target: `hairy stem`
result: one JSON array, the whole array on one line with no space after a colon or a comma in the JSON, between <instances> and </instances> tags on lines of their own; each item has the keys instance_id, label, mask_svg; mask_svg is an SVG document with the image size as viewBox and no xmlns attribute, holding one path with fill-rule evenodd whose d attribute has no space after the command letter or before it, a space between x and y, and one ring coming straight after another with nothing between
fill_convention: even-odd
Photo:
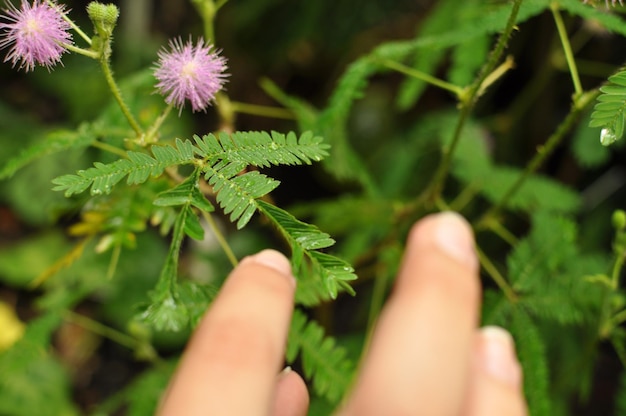
<instances>
[{"instance_id":1,"label":"hairy stem","mask_svg":"<svg viewBox=\"0 0 626 416\"><path fill-rule=\"evenodd\" d=\"M461 111L450 145L443 148L443 158L435 174L429 190L429 199L432 201L437 200L443 189L450 168L452 157L456 149L466 122L475 105L484 82L496 68L500 59L503 54L509 38L515 27L515 23L521 4L523 0L514 0L512 9L505 27L487 61L480 71L479 75L461 99Z\"/></svg>"},{"instance_id":2,"label":"hairy stem","mask_svg":"<svg viewBox=\"0 0 626 416\"><path fill-rule=\"evenodd\" d=\"M143 131L131 112L129 108L123 99L121 92L115 80L111 69L109 60L105 57L101 57L100 62L106 81L114 97L131 127L135 132L138 138L143 136Z\"/></svg>"},{"instance_id":3,"label":"hairy stem","mask_svg":"<svg viewBox=\"0 0 626 416\"><path fill-rule=\"evenodd\" d=\"M97 59L101 58L99 53L92 50L85 49L69 44L63 44L63 47L72 52L77 53L81 55L86 56L93 59Z\"/></svg>"},{"instance_id":4,"label":"hairy stem","mask_svg":"<svg viewBox=\"0 0 626 416\"><path fill-rule=\"evenodd\" d=\"M554 20L556 25L563 49L575 89L575 97L582 95L583 91L577 68L572 49L563 20L559 12L559 5L554 1L550 6Z\"/></svg>"}]
</instances>

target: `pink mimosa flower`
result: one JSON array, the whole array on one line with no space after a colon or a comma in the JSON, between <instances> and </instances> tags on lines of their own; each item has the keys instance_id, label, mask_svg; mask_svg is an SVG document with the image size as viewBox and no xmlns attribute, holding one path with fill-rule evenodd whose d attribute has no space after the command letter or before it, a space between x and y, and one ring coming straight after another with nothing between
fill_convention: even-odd
<instances>
[{"instance_id":1,"label":"pink mimosa flower","mask_svg":"<svg viewBox=\"0 0 626 416\"><path fill-rule=\"evenodd\" d=\"M8 2L8 9L0 17L9 23L0 22L0 28L5 32L0 35L0 48L12 46L4 62L11 61L14 66L19 65L19 69L25 68L26 72L34 70L35 65L45 66L49 70L57 63L61 61L61 56L66 50L66 46L72 43L72 37L69 32L71 25L63 19L63 7L58 5L53 6L41 0L35 0L31 5L27 0L23 0L19 9Z\"/></svg>"},{"instance_id":2,"label":"pink mimosa flower","mask_svg":"<svg viewBox=\"0 0 626 416\"><path fill-rule=\"evenodd\" d=\"M227 76L224 72L227 68L225 59L213 50L212 45L206 44L201 38L194 47L191 40L184 44L180 38L170 41L169 50L163 49L159 52L159 60L153 74L158 81L156 87L159 93L165 96L166 102L182 110L186 100L190 101L193 112L204 111L224 84Z\"/></svg>"}]
</instances>

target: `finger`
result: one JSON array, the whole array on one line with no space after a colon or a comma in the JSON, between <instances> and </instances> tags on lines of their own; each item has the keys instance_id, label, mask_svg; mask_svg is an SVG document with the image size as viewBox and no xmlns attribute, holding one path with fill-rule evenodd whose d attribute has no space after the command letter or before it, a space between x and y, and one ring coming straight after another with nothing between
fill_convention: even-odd
<instances>
[{"instance_id":1,"label":"finger","mask_svg":"<svg viewBox=\"0 0 626 416\"><path fill-rule=\"evenodd\" d=\"M230 275L210 309L201 322L187 347L162 408L161 415L268 415L271 409L276 375L281 368L288 329L292 311L295 286L288 260L276 251L266 250L254 256L244 259Z\"/></svg>"},{"instance_id":2,"label":"finger","mask_svg":"<svg viewBox=\"0 0 626 416\"><path fill-rule=\"evenodd\" d=\"M493 327L485 327L478 332L476 339L472 375L470 381L470 388L466 402L464 415L469 416L509 415L514 416L525 416L527 412L522 386L522 372L521 367L516 357L514 343L510 334L501 328Z\"/></svg>"},{"instance_id":3,"label":"finger","mask_svg":"<svg viewBox=\"0 0 626 416\"><path fill-rule=\"evenodd\" d=\"M478 268L471 228L458 214L443 213L427 217L414 226L409 236L404 259L394 290L378 321L370 347L366 355L358 381L345 409L345 414L358 415L402 414L439 415L458 414L464 395L469 372L470 354L478 319L480 285L477 272Z\"/></svg>"},{"instance_id":4,"label":"finger","mask_svg":"<svg viewBox=\"0 0 626 416\"><path fill-rule=\"evenodd\" d=\"M274 416L304 416L307 414L309 402L308 390L304 381L298 374L287 367L279 376L277 381L271 415Z\"/></svg>"}]
</instances>

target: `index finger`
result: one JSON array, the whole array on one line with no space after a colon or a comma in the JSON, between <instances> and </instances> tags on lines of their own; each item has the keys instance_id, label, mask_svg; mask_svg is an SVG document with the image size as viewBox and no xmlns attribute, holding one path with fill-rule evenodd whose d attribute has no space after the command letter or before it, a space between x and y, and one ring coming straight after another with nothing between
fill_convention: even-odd
<instances>
[{"instance_id":1,"label":"index finger","mask_svg":"<svg viewBox=\"0 0 626 416\"><path fill-rule=\"evenodd\" d=\"M427 217L414 226L409 236L404 258L395 288L379 319L369 350L366 354L355 389L342 414L361 415L400 414L443 415L458 414L463 401L470 370L470 360L475 330L478 322L479 296L478 262L474 253L473 235L470 227L458 214L444 213Z\"/></svg>"},{"instance_id":2,"label":"index finger","mask_svg":"<svg viewBox=\"0 0 626 416\"><path fill-rule=\"evenodd\" d=\"M233 271L196 330L185 352L160 410L160 415L266 415L270 412L277 376L283 361L285 344L292 312L295 281L292 276L289 261L281 254L272 250L267 250L245 259Z\"/></svg>"}]
</instances>

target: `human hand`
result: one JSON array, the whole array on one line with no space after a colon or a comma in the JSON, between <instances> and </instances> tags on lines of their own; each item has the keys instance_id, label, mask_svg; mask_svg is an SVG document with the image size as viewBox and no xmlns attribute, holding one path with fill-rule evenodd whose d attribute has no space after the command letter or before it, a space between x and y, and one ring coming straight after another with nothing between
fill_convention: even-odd
<instances>
[{"instance_id":1,"label":"human hand","mask_svg":"<svg viewBox=\"0 0 626 416\"><path fill-rule=\"evenodd\" d=\"M516 358L512 337L499 327L478 329L480 302L480 284L471 228L458 214L442 213L426 217L414 226L409 236L403 262L393 291L379 319L371 344L365 354L353 391L338 412L341 416L360 415L501 415L514 416L526 414L526 406L522 391L521 368ZM244 259L231 274L192 338L160 407L159 415L252 415L297 416L306 414L309 400L304 381L294 371L278 373L283 363L284 349L292 311L295 285L288 260L276 251L267 250Z\"/></svg>"}]
</instances>

